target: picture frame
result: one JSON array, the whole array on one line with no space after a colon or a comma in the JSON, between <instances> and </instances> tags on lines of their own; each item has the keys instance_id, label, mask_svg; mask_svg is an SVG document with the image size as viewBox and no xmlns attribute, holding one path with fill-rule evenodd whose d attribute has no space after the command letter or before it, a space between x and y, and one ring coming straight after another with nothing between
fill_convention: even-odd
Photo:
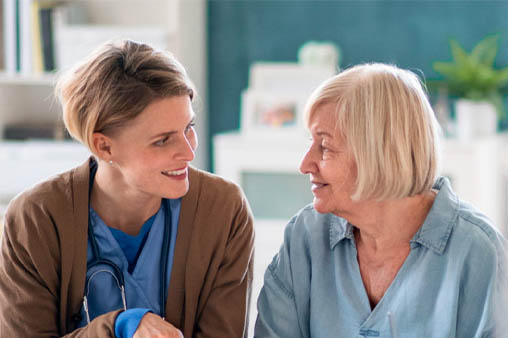
<instances>
[{"instance_id":1,"label":"picture frame","mask_svg":"<svg viewBox=\"0 0 508 338\"><path fill-rule=\"evenodd\" d=\"M331 68L307 65L302 65L298 63L288 62L256 62L251 65L249 75L249 88L254 89L263 89L267 91L280 91L282 87L286 91L305 91L309 94L324 81L328 79L336 74L336 70Z\"/></svg>"},{"instance_id":2,"label":"picture frame","mask_svg":"<svg viewBox=\"0 0 508 338\"><path fill-rule=\"evenodd\" d=\"M245 135L253 135L267 137L278 137L290 134L305 137L307 134L303 116L306 102L313 91L324 81L334 75L335 70L330 68L312 65L304 65L292 62L257 62L250 65L249 86L242 94L241 113L241 133Z\"/></svg>"},{"instance_id":3,"label":"picture frame","mask_svg":"<svg viewBox=\"0 0 508 338\"><path fill-rule=\"evenodd\" d=\"M241 132L247 135L268 136L279 136L282 134L305 134L305 130L303 113L308 93L298 92L270 92L265 90L249 89L244 91L242 95L241 111Z\"/></svg>"}]
</instances>

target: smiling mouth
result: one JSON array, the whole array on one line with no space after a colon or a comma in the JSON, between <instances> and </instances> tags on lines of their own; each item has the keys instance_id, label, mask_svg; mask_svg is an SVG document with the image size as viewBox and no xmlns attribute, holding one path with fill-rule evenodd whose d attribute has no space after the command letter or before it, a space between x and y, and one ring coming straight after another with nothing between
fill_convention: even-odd
<instances>
[{"instance_id":1,"label":"smiling mouth","mask_svg":"<svg viewBox=\"0 0 508 338\"><path fill-rule=\"evenodd\" d=\"M185 168L181 169L172 171L162 171L161 173L166 176L171 177L180 176L186 174L187 170L187 168Z\"/></svg>"},{"instance_id":2,"label":"smiling mouth","mask_svg":"<svg viewBox=\"0 0 508 338\"><path fill-rule=\"evenodd\" d=\"M312 185L311 188L312 191L317 190L326 186L328 186L328 184L324 183L315 182L311 182Z\"/></svg>"}]
</instances>

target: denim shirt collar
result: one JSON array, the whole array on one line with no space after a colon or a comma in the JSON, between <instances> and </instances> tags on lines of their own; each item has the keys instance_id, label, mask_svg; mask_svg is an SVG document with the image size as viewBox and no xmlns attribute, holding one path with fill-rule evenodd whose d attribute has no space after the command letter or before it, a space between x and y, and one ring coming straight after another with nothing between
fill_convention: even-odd
<instances>
[{"instance_id":1,"label":"denim shirt collar","mask_svg":"<svg viewBox=\"0 0 508 338\"><path fill-rule=\"evenodd\" d=\"M353 229L354 229L353 225L343 218L339 217L332 214L327 214L330 218L330 248L333 249L338 243L344 239L348 239L354 242L354 236Z\"/></svg>"},{"instance_id":2,"label":"denim shirt collar","mask_svg":"<svg viewBox=\"0 0 508 338\"><path fill-rule=\"evenodd\" d=\"M441 255L445 249L453 227L458 218L459 208L459 201L457 196L452 189L449 180L444 177L440 177L436 182L433 187L438 192L431 209L423 224L414 236L411 242L420 244L432 250L437 254Z\"/></svg>"},{"instance_id":3,"label":"denim shirt collar","mask_svg":"<svg viewBox=\"0 0 508 338\"><path fill-rule=\"evenodd\" d=\"M419 244L433 251L437 254L441 255L445 249L453 227L457 220L459 209L459 203L458 198L451 188L449 180L444 177L439 177L433 187L438 192L431 208L423 224L413 237L411 241L411 245ZM353 225L343 218L330 214L330 248L333 249L338 243L344 239L348 239L354 242Z\"/></svg>"}]
</instances>

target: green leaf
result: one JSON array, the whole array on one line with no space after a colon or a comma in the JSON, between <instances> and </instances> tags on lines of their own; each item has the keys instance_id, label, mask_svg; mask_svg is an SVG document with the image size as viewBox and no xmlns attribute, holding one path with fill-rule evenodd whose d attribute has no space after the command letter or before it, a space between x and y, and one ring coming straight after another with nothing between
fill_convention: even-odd
<instances>
[{"instance_id":1,"label":"green leaf","mask_svg":"<svg viewBox=\"0 0 508 338\"><path fill-rule=\"evenodd\" d=\"M508 67L499 70L494 68L494 63L498 50L498 35L493 35L485 38L476 44L469 54L457 41L453 39L449 41L453 59L452 62L433 62L433 69L444 77L443 83L445 83L449 93L457 96L479 101L483 100L487 100L496 104L499 112L503 113L501 90L508 85Z\"/></svg>"},{"instance_id":2,"label":"green leaf","mask_svg":"<svg viewBox=\"0 0 508 338\"><path fill-rule=\"evenodd\" d=\"M456 77L457 67L455 64L448 62L434 62L433 65L434 70L439 73L446 77L451 78Z\"/></svg>"},{"instance_id":3,"label":"green leaf","mask_svg":"<svg viewBox=\"0 0 508 338\"><path fill-rule=\"evenodd\" d=\"M498 34L493 36L487 37L480 41L473 49L471 53L471 57L477 62L483 64L487 66L493 66L495 58L497 54L498 50Z\"/></svg>"},{"instance_id":4,"label":"green leaf","mask_svg":"<svg viewBox=\"0 0 508 338\"><path fill-rule=\"evenodd\" d=\"M460 45L456 40L451 40L450 43L453 59L457 65L465 66L471 63L471 61L467 53Z\"/></svg>"}]
</instances>

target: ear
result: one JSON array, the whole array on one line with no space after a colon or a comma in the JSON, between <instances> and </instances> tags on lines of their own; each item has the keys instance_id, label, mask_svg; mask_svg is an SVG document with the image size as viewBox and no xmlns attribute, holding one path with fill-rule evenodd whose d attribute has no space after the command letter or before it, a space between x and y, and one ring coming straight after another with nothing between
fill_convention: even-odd
<instances>
[{"instance_id":1,"label":"ear","mask_svg":"<svg viewBox=\"0 0 508 338\"><path fill-rule=\"evenodd\" d=\"M112 153L111 149L112 145L112 140L107 136L99 132L94 132L92 138L93 150L96 156L105 161L108 162L111 160Z\"/></svg>"}]
</instances>

